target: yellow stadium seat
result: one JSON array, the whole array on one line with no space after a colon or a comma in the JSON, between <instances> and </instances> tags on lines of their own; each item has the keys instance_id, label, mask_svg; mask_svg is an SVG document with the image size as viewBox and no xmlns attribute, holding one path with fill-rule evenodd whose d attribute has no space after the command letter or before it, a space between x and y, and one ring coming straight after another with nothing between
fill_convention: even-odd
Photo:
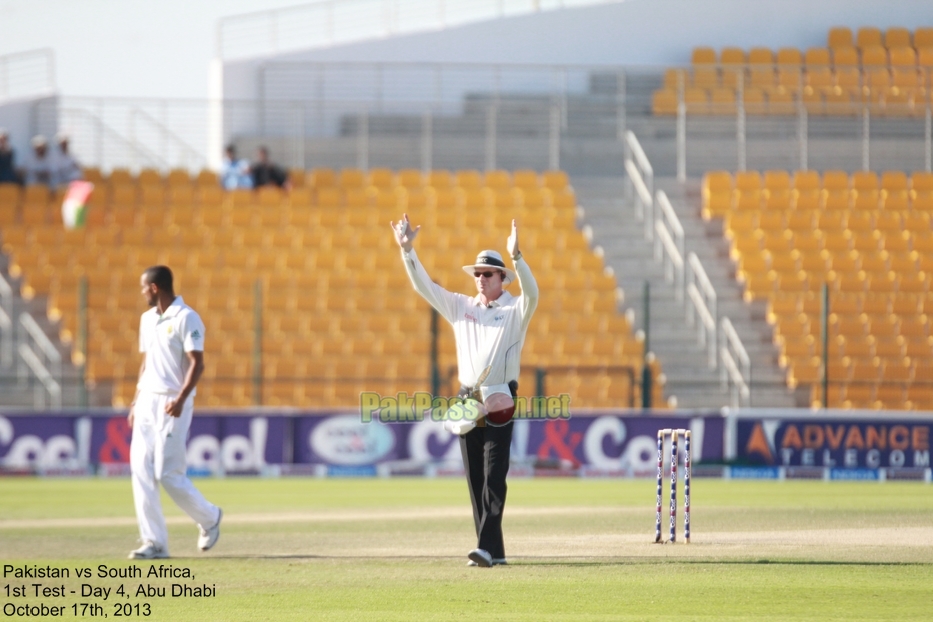
<instances>
[{"instance_id":1,"label":"yellow stadium seat","mask_svg":"<svg viewBox=\"0 0 933 622\"><path fill-rule=\"evenodd\" d=\"M458 170L455 175L455 183L458 187L468 189L478 189L482 187L482 177L479 171L472 169L466 169L464 170Z\"/></svg>"},{"instance_id":2,"label":"yellow stadium seat","mask_svg":"<svg viewBox=\"0 0 933 622\"><path fill-rule=\"evenodd\" d=\"M811 69L822 68L829 70L830 64L830 51L828 48L816 47L812 47L806 50L804 58L804 64L808 67L808 73Z\"/></svg>"},{"instance_id":3,"label":"yellow stadium seat","mask_svg":"<svg viewBox=\"0 0 933 622\"><path fill-rule=\"evenodd\" d=\"M684 101L686 108L686 113L691 114L704 115L709 114L709 100L706 88L691 87L686 89L684 93Z\"/></svg>"},{"instance_id":4,"label":"yellow stadium seat","mask_svg":"<svg viewBox=\"0 0 933 622\"><path fill-rule=\"evenodd\" d=\"M735 91L731 88L714 88L710 90L709 112L715 115L734 115L736 112L736 96Z\"/></svg>"},{"instance_id":5,"label":"yellow stadium seat","mask_svg":"<svg viewBox=\"0 0 933 622\"><path fill-rule=\"evenodd\" d=\"M345 189L356 188L360 188L364 187L366 180L366 174L362 170L354 168L345 168L340 171L338 178L338 185Z\"/></svg>"},{"instance_id":6,"label":"yellow stadium seat","mask_svg":"<svg viewBox=\"0 0 933 622\"><path fill-rule=\"evenodd\" d=\"M847 27L834 27L829 30L827 43L829 47L835 49L841 47L850 47L854 45L854 40L852 31Z\"/></svg>"},{"instance_id":7,"label":"yellow stadium seat","mask_svg":"<svg viewBox=\"0 0 933 622\"><path fill-rule=\"evenodd\" d=\"M907 28L902 27L891 27L884 33L884 46L889 49L903 47L912 47L911 34Z\"/></svg>"},{"instance_id":8,"label":"yellow stadium seat","mask_svg":"<svg viewBox=\"0 0 933 622\"><path fill-rule=\"evenodd\" d=\"M856 47L862 50L868 47L875 46L883 46L882 34L879 28L873 27L862 27L857 30L855 42Z\"/></svg>"},{"instance_id":9,"label":"yellow stadium seat","mask_svg":"<svg viewBox=\"0 0 933 622\"><path fill-rule=\"evenodd\" d=\"M701 65L716 64L717 60L715 50L710 47L697 47L692 50L691 59L691 65Z\"/></svg>"},{"instance_id":10,"label":"yellow stadium seat","mask_svg":"<svg viewBox=\"0 0 933 622\"><path fill-rule=\"evenodd\" d=\"M852 46L843 46L833 49L833 62L837 71L841 68L846 68L857 69L860 64L858 50Z\"/></svg>"},{"instance_id":11,"label":"yellow stadium seat","mask_svg":"<svg viewBox=\"0 0 933 622\"><path fill-rule=\"evenodd\" d=\"M661 89L654 92L652 96L652 113L655 115L673 115L677 114L678 104L678 100L677 91L670 89Z\"/></svg>"},{"instance_id":12,"label":"yellow stadium seat","mask_svg":"<svg viewBox=\"0 0 933 622\"><path fill-rule=\"evenodd\" d=\"M802 63L802 57L799 49L790 47L779 48L776 57L776 63L779 67L779 70L783 68L789 69L798 68Z\"/></svg>"},{"instance_id":13,"label":"yellow stadium seat","mask_svg":"<svg viewBox=\"0 0 933 622\"><path fill-rule=\"evenodd\" d=\"M743 95L743 104L746 114L753 115L762 115L767 113L767 108L764 89L753 87L744 88Z\"/></svg>"},{"instance_id":14,"label":"yellow stadium seat","mask_svg":"<svg viewBox=\"0 0 933 622\"><path fill-rule=\"evenodd\" d=\"M774 54L770 48L762 47L754 47L750 49L747 62L751 66L773 65L774 61Z\"/></svg>"},{"instance_id":15,"label":"yellow stadium seat","mask_svg":"<svg viewBox=\"0 0 933 622\"><path fill-rule=\"evenodd\" d=\"M760 89L768 91L775 86L776 77L772 60L766 64L754 64L749 66L749 77L747 87Z\"/></svg>"},{"instance_id":16,"label":"yellow stadium seat","mask_svg":"<svg viewBox=\"0 0 933 622\"><path fill-rule=\"evenodd\" d=\"M915 68L917 63L917 55L913 48L906 46L898 47L889 48L890 65L897 67L910 68Z\"/></svg>"},{"instance_id":17,"label":"yellow stadium seat","mask_svg":"<svg viewBox=\"0 0 933 622\"><path fill-rule=\"evenodd\" d=\"M880 45L871 45L867 46L859 46L861 50L861 60L863 68L882 68L888 66L888 55L886 50Z\"/></svg>"},{"instance_id":18,"label":"yellow stadium seat","mask_svg":"<svg viewBox=\"0 0 933 622\"><path fill-rule=\"evenodd\" d=\"M366 177L369 185L379 188L388 188L394 185L394 180L395 176L391 169L385 168L372 168Z\"/></svg>"}]
</instances>

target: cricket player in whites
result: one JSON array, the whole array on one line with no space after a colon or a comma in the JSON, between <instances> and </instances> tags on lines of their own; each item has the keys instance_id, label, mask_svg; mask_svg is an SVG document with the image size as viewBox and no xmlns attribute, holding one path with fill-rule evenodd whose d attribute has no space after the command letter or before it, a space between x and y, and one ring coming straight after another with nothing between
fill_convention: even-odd
<instances>
[{"instance_id":1,"label":"cricket player in whites","mask_svg":"<svg viewBox=\"0 0 933 622\"><path fill-rule=\"evenodd\" d=\"M433 306L453 327L457 349L459 389L458 396L473 403L481 415L474 421L447 421L444 427L458 435L473 509L478 546L468 553L469 565L485 567L506 563L501 524L506 497L512 433L522 347L529 324L538 302L538 287L519 249L518 229L514 219L506 246L516 271L506 267L499 253L493 250L481 251L472 265L462 267L473 278L478 295L470 296L449 292L432 281L417 257L412 244L421 226L412 229L406 213L400 222L392 224L394 235L401 249L404 264L415 290ZM504 290L504 286L515 280L517 275L522 295L515 296Z\"/></svg>"},{"instance_id":2,"label":"cricket player in whites","mask_svg":"<svg viewBox=\"0 0 933 622\"><path fill-rule=\"evenodd\" d=\"M132 433L130 457L134 500L142 546L129 554L130 559L169 558L167 529L161 506L159 484L163 486L175 503L199 525L198 548L205 552L218 541L222 510L207 501L186 475L186 443L193 413L193 400L198 382L204 370L203 349L205 327L199 315L174 293L172 272L165 265L147 268L141 277L141 292L151 309L141 315L139 349L144 355L135 397L127 417Z\"/></svg>"}]
</instances>

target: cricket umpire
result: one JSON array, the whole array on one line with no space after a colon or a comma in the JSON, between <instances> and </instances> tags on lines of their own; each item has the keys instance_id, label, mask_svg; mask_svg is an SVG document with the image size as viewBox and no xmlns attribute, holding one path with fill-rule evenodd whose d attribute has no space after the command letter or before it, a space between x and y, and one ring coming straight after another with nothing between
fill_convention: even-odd
<instances>
[{"instance_id":1,"label":"cricket umpire","mask_svg":"<svg viewBox=\"0 0 933 622\"><path fill-rule=\"evenodd\" d=\"M178 506L199 525L198 547L203 551L210 549L218 539L222 510L204 498L186 475L186 444L193 413L193 402L197 384L204 370L203 351L205 327L198 314L174 293L172 272L167 266L152 266L143 273L140 280L141 292L151 309L142 314L140 322L139 347L144 356L140 370L137 391L128 416L128 422L132 429L130 456L134 500L142 546L129 554L130 559L168 558L168 535L160 499L160 484Z\"/></svg>"},{"instance_id":2,"label":"cricket umpire","mask_svg":"<svg viewBox=\"0 0 933 622\"><path fill-rule=\"evenodd\" d=\"M491 250L480 251L474 264L462 267L474 280L478 294L473 297L447 291L430 279L411 246L421 226L412 229L407 213L402 220L391 224L396 240L402 250L403 263L416 291L453 326L457 350L460 397L474 399L482 404L485 416L478 419L476 424L452 429L460 434L459 440L472 504L478 544L468 555L471 565L486 567L506 562L501 524L507 491L506 478L509 468L511 439L522 347L529 324L538 302L538 287L520 251L517 226L514 220L506 246L515 266L514 271L506 267L499 252ZM522 294L516 297L503 289L517 278Z\"/></svg>"}]
</instances>

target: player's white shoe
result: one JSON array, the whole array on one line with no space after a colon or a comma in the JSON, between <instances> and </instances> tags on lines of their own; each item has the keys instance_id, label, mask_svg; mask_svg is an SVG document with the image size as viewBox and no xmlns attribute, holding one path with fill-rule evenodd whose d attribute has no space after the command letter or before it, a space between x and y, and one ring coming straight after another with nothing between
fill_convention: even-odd
<instances>
[{"instance_id":1,"label":"player's white shoe","mask_svg":"<svg viewBox=\"0 0 933 622\"><path fill-rule=\"evenodd\" d=\"M223 515L222 510L218 508L219 513L217 521L214 526L207 529L205 529L199 525L199 531L198 546L201 551L206 551L213 547L220 535L220 525Z\"/></svg>"},{"instance_id":2,"label":"player's white shoe","mask_svg":"<svg viewBox=\"0 0 933 622\"><path fill-rule=\"evenodd\" d=\"M129 559L160 559L169 557L168 553L160 546L148 540L143 542L142 546L139 548L130 552L128 556Z\"/></svg>"},{"instance_id":3,"label":"player's white shoe","mask_svg":"<svg viewBox=\"0 0 933 622\"><path fill-rule=\"evenodd\" d=\"M500 565L508 565L507 559L503 558L495 558L491 561L493 566ZM471 560L465 564L469 567L476 567L480 565L475 562Z\"/></svg>"}]
</instances>

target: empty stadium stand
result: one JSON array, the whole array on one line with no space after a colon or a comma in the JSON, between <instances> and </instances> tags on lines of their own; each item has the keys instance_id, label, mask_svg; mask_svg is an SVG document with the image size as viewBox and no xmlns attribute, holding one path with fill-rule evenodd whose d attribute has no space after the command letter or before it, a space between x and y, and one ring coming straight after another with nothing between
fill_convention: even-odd
<instances>
[{"instance_id":1,"label":"empty stadium stand","mask_svg":"<svg viewBox=\"0 0 933 622\"><path fill-rule=\"evenodd\" d=\"M90 168L86 177L97 185L90 201L86 228L64 230L59 214L61 197L40 189L0 186L0 237L12 277L20 280L24 298L47 302L47 317L58 323L61 340L73 345L72 360L84 367L87 384L109 403L125 406L133 396L139 360L137 329L143 307L138 276L148 266L162 262L174 268L178 291L204 318L207 329L207 368L198 401L206 406L352 406L363 389L388 392L430 390L430 308L412 291L387 224L404 212L425 227L416 244L423 263L437 281L451 290L469 292L473 286L461 269L483 247L503 248L512 217L520 221L522 245L542 290L541 302L524 347L521 394L533 395L539 369L544 371L548 393L570 393L577 407L640 405L639 379L645 358L643 346L618 308L616 279L576 227L576 197L565 172L446 170L291 170L292 190L222 191L214 174L204 170L193 179L184 169L164 174L146 168L137 175L118 168L106 176ZM451 330L441 325L439 347L442 390L455 391L455 354ZM87 358L78 349L79 283L87 281ZM663 406L663 373L654 360L653 403Z\"/></svg>"},{"instance_id":2,"label":"empty stadium stand","mask_svg":"<svg viewBox=\"0 0 933 622\"><path fill-rule=\"evenodd\" d=\"M766 300L768 317L789 387L810 387L812 403L821 404L822 363L826 362L829 384L828 405L835 407L933 410L933 321L933 293L929 281L933 272L933 174L921 171L908 175L900 171L847 173L831 171L710 172L704 177L702 188L703 218L723 220L738 281L744 285L746 301ZM824 316L822 289L828 285L829 307ZM824 329L827 352L823 351Z\"/></svg>"},{"instance_id":3,"label":"empty stadium stand","mask_svg":"<svg viewBox=\"0 0 933 622\"><path fill-rule=\"evenodd\" d=\"M753 115L782 115L795 114L799 102L812 115L856 115L867 109L870 113L885 116L909 116L924 115L931 102L931 71L933 67L933 28L918 28L913 32L901 27L890 28L884 32L874 27L863 27L853 34L849 28L833 28L828 34L826 47L813 47L804 51L793 48L782 48L776 51L765 48L753 48L747 52L738 48L723 48L718 55L712 47L697 48L692 52L690 69L672 68L665 73L663 87L653 93L652 108L655 115L676 115L681 93L688 114L715 115L734 115L740 100L746 113Z\"/></svg>"}]
</instances>

